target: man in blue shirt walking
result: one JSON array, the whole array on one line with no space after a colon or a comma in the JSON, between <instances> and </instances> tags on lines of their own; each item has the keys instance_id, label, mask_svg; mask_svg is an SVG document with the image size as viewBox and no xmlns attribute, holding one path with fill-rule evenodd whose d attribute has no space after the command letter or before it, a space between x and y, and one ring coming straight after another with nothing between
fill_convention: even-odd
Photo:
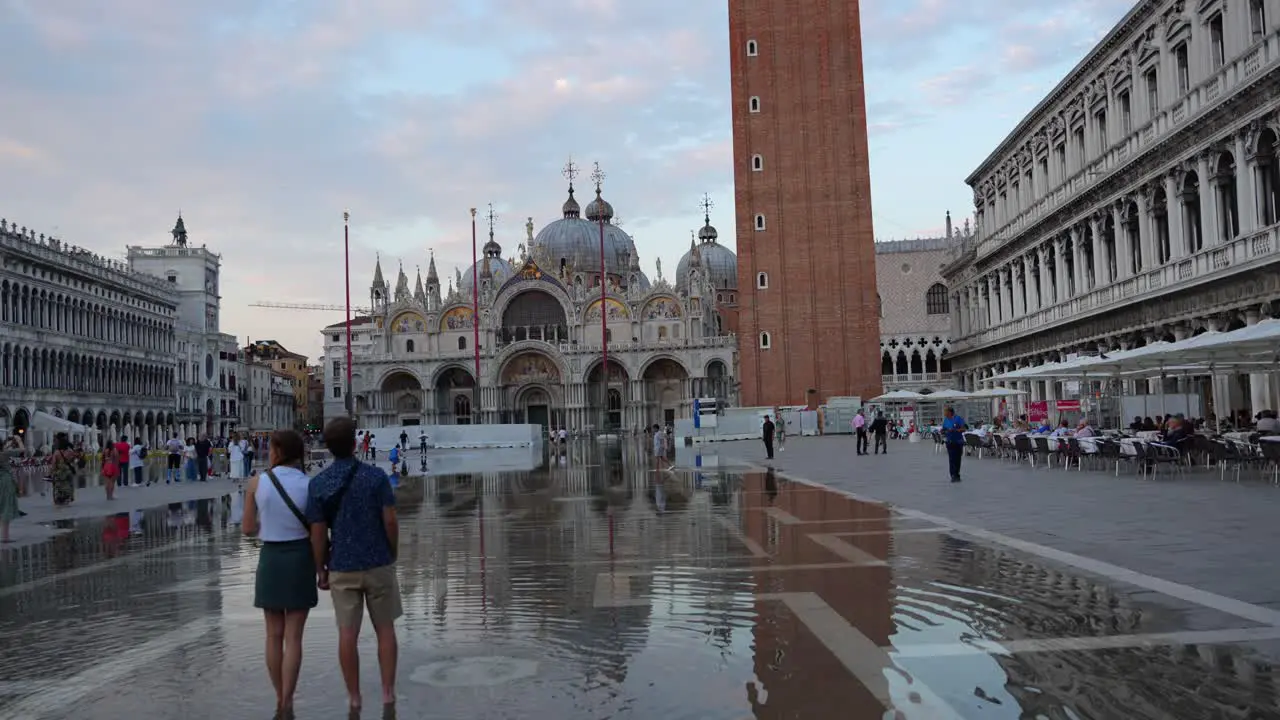
<instances>
[{"instance_id":1,"label":"man in blue shirt walking","mask_svg":"<svg viewBox=\"0 0 1280 720\"><path fill-rule=\"evenodd\" d=\"M395 565L398 549L398 524L394 494L386 472L356 459L355 422L340 417L326 424L323 441L335 460L310 481L306 514L309 522L319 588L330 590L339 632L339 661L353 712L361 708L358 639L366 604L377 640L384 706L394 703L398 653L394 622L403 612Z\"/></svg>"},{"instance_id":2,"label":"man in blue shirt walking","mask_svg":"<svg viewBox=\"0 0 1280 720\"><path fill-rule=\"evenodd\" d=\"M953 408L949 406L944 409L944 417L942 428L949 460L950 479L952 483L961 481L960 471L964 447L964 432L968 429L964 419L956 414Z\"/></svg>"}]
</instances>

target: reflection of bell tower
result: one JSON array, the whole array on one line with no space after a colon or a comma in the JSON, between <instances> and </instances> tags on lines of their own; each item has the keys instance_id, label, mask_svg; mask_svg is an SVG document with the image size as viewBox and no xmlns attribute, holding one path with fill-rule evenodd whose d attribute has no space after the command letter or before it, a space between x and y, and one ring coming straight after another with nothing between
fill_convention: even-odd
<instances>
[{"instance_id":1,"label":"reflection of bell tower","mask_svg":"<svg viewBox=\"0 0 1280 720\"><path fill-rule=\"evenodd\" d=\"M388 289L383 274L380 263L380 257L376 261L374 278L371 287L370 294L372 313L376 316L385 314L388 306Z\"/></svg>"}]
</instances>

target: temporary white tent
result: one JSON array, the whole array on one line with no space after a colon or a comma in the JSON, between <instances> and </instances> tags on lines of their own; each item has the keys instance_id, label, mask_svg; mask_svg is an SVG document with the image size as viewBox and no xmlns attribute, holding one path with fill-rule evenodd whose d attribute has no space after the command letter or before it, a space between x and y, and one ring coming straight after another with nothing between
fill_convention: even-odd
<instances>
[{"instance_id":1,"label":"temporary white tent","mask_svg":"<svg viewBox=\"0 0 1280 720\"><path fill-rule=\"evenodd\" d=\"M945 389L924 396L921 400L925 402L936 401L946 401L966 399L974 397L969 393L953 389Z\"/></svg>"},{"instance_id":2,"label":"temporary white tent","mask_svg":"<svg viewBox=\"0 0 1280 720\"><path fill-rule=\"evenodd\" d=\"M41 431L48 436L45 440L49 440L58 433L66 433L73 440L83 440L90 448L96 448L96 434L89 427L40 411L35 411L31 417L31 429Z\"/></svg>"}]
</instances>

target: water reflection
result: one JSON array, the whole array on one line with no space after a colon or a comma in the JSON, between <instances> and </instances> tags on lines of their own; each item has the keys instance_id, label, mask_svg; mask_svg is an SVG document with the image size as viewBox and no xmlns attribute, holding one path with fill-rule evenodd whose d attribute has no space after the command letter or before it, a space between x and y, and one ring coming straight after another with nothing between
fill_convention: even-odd
<instances>
[{"instance_id":1,"label":"water reflection","mask_svg":"<svg viewBox=\"0 0 1280 720\"><path fill-rule=\"evenodd\" d=\"M552 445L535 469L399 478L402 533L399 570L406 614L401 626L401 717L514 716L537 718L667 717L704 719L881 717L890 705L907 717L930 717L940 706L953 716L991 718L1271 717L1277 713L1274 672L1244 645L1054 650L1038 640L1115 638L1148 633L1239 628L1249 623L1203 608L1070 573L1032 557L939 530L883 507L780 479L773 472L741 474L708 469L668 471L670 462L636 443ZM132 692L79 683L63 711L88 720L137 714L170 717L174 707L220 707L227 717L248 717L272 698L261 669L260 621L250 602L255 550L234 531L241 500L234 496L72 524L68 533L24 556L6 555L0 573L0 688L44 677L72 677L106 657L122 658ZM331 621L318 616L309 627L298 717L332 717L344 700ZM126 651L163 640L172 646L143 670L130 668ZM39 691L0 696L0 716L23 709ZM1018 652L974 652L992 641L1020 648Z\"/></svg>"}]
</instances>

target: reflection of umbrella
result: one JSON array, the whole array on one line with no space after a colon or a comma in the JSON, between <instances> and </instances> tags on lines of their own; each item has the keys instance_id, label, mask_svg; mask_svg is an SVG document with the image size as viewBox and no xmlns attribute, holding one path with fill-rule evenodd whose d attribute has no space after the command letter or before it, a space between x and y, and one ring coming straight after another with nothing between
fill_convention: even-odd
<instances>
[{"instance_id":1,"label":"reflection of umbrella","mask_svg":"<svg viewBox=\"0 0 1280 720\"><path fill-rule=\"evenodd\" d=\"M896 390L871 399L869 402L916 401L930 397L919 393L905 390Z\"/></svg>"}]
</instances>

